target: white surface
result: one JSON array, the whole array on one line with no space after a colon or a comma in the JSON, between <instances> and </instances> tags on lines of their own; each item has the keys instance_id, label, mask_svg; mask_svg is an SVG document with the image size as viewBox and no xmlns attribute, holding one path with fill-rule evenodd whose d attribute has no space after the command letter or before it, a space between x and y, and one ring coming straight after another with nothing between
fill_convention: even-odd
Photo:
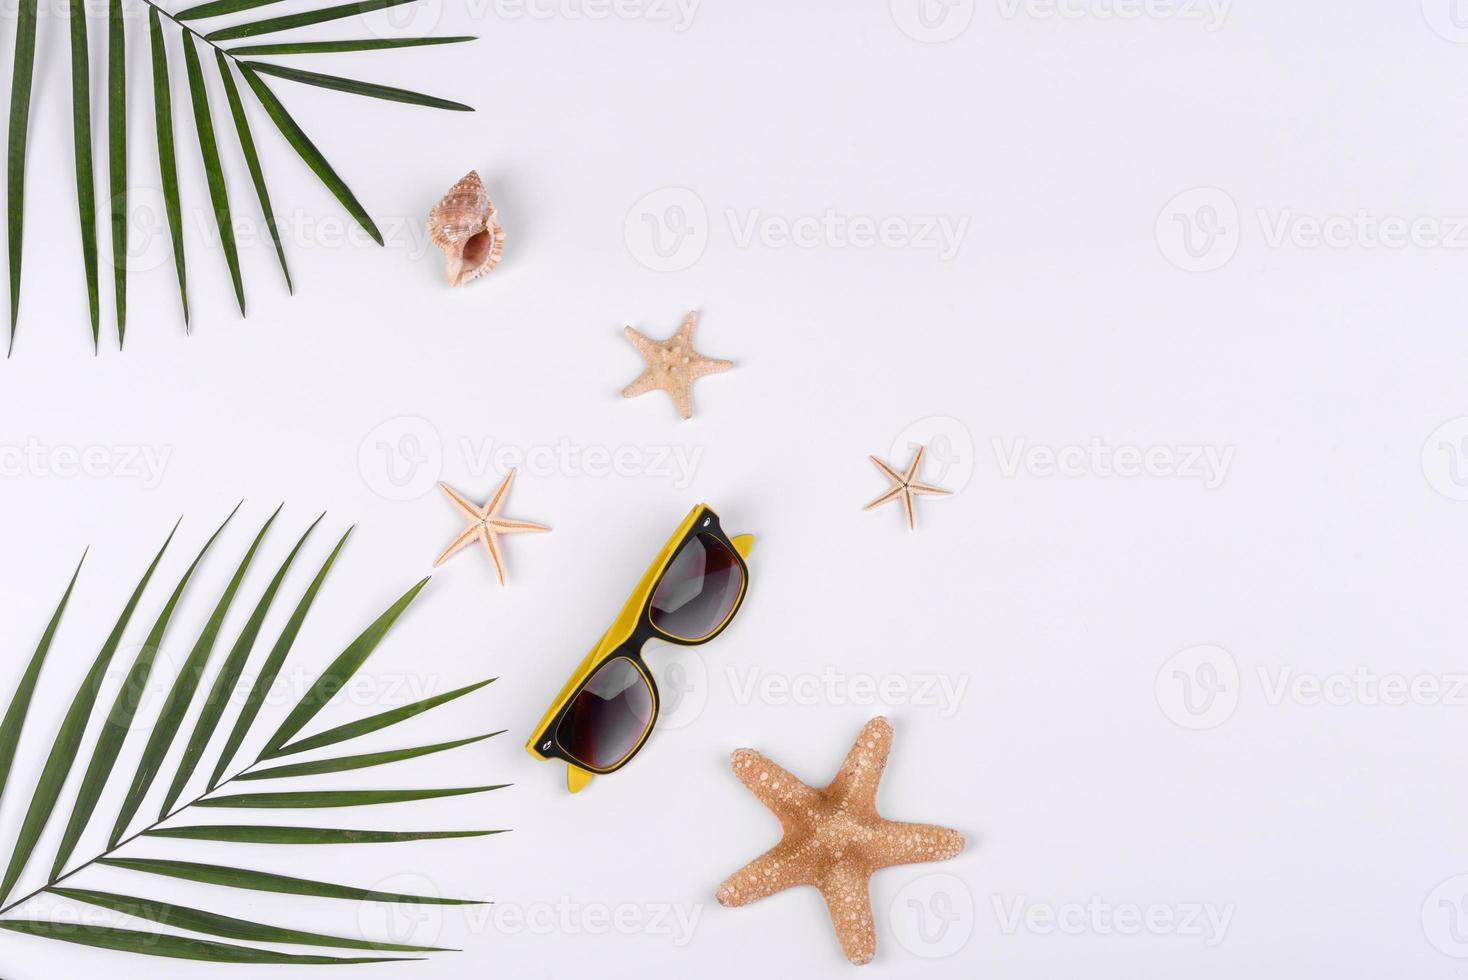
<instances>
[{"instance_id":1,"label":"white surface","mask_svg":"<svg viewBox=\"0 0 1468 980\"><path fill-rule=\"evenodd\" d=\"M496 482L482 446L629 448L632 475L588 476L564 464L522 468L508 511L552 524L552 535L510 541L507 590L477 553L446 565L366 670L383 685L364 705L334 704L324 726L404 698L386 686L406 676L439 692L492 673L497 685L372 743L387 748L508 727L498 739L413 765L339 777L333 786L513 781L496 794L403 807L312 814L328 826L514 827L502 838L346 850L136 844L134 852L188 856L354 882L496 899L497 913L430 912L411 934L465 950L421 964L364 968L390 977L848 976L816 894L799 890L735 911L712 902L718 881L777 839L775 822L726 770L730 749L755 745L811 782L828 779L863 720L885 712L898 732L880 803L889 816L959 826L971 844L957 861L881 872L872 883L880 946L870 977L1454 976L1468 853L1459 660L1466 516L1443 443L1461 443L1465 401L1461 281L1465 137L1457 105L1467 53L1444 0L1373 5L1238 3L1191 21L1166 4L958 2L926 45L903 3L700 4L691 22L517 16L518 7L428 3L406 31L482 34L475 46L299 59L300 64L465 99L480 111L459 116L272 83L391 236L388 250L340 242L341 211L251 107L278 212L300 218L288 249L299 295L286 297L268 245L243 248L250 317L239 321L209 226L184 89L175 84L196 331L183 338L166 246L140 241L128 350L90 354L75 227L62 21L42 23L21 338L0 372L4 447L104 447L111 475L65 478L24 463L2 482L3 689L12 687L79 552L93 549L43 680L22 759L0 811L8 842L72 687L146 558L179 513L187 516L165 580L238 498L247 503L183 605L166 654L175 664L248 536L279 499L287 508L244 592L248 602L309 518L330 512L286 588L291 600L341 528L358 525L291 662L315 669L420 574L461 525L437 494L393 501L378 443L441 449L413 473L417 491L438 475L476 496ZM697 499L758 536L752 592L736 627L683 662L694 696L629 769L568 798L560 768L533 762L519 746L547 701L620 604L652 551ZM470 166L487 179L509 235L504 262L489 280L452 293L421 239L421 215ZM689 308L703 311L700 347L739 366L696 387L697 419L680 424L663 396L617 397L640 368L620 326L666 336ZM87 872L75 880L323 930L391 932L384 910ZM923 502L920 533L907 533L896 510L860 511L884 486L865 454L905 457L907 426L922 423L960 458L928 475L963 489L951 500ZM782 247L779 224L830 210L841 217L967 223L956 257L903 245ZM5 978L219 976L217 967L147 960L0 934ZM1084 447L1156 447L1153 476L1047 475L1042 463L1005 473L1013 446ZM1308 220L1426 218L1452 241L1372 248L1368 230L1312 247ZM156 187L147 74L130 78L134 184ZM217 85L215 110L240 220L259 224ZM697 235L662 260L637 236L681 205ZM1190 446L1229 460L1220 484L1163 471ZM1203 680L1210 668L1228 689L1189 714L1177 673ZM1405 705L1369 704L1381 678L1427 678ZM963 687L955 706L895 696L928 678ZM169 454L156 483L119 464L136 445ZM1227 232L1189 256L1178 216ZM691 480L654 466L665 446L698 456ZM1094 916L1156 907L1135 935ZM831 669L837 684L805 699L780 694ZM860 704L850 688L888 679L888 705ZM690 939L659 918L668 908L697 918ZM313 28L311 37L363 36L354 24ZM55 853L54 819L27 880ZM765 219L765 239L740 243L751 214ZM1345 703L1310 703L1311 677ZM925 943L909 901L928 901Z\"/></svg>"}]
</instances>

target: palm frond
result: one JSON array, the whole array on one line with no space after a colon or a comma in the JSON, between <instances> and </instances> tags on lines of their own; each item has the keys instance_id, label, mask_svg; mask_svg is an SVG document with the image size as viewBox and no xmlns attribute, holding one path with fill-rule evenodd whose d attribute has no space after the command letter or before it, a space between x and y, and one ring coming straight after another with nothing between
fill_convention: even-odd
<instances>
[{"instance_id":1,"label":"palm frond","mask_svg":"<svg viewBox=\"0 0 1468 980\"><path fill-rule=\"evenodd\" d=\"M367 830L285 826L200 825L168 827L169 819L196 808L296 810L397 804L490 792L508 784L426 789L305 790L255 793L219 793L237 781L304 777L381 766L476 744L498 732L394 750L261 768L268 753L292 754L304 743L332 744L377 731L483 687L488 680L291 742L364 666L428 582L419 581L378 616L314 679L249 767L229 778L221 777L247 738L255 734L264 693L273 683L350 531L342 535L293 610L249 692L205 792L190 803L175 805L205 754L288 571L320 518L305 531L278 568L241 630L206 697L157 821L128 836L128 830L176 742L226 619L280 509L261 524L198 628L158 712L104 849L67 870L97 811L137 717L138 707L186 589L234 516L233 511L204 542L167 594L106 715L89 755L78 753L106 671L177 530L177 524L140 578L73 697L35 786L0 886L0 904L10 898L58 805L67 775L75 767L84 772L46 883L0 907L0 930L129 953L221 963L341 964L403 959L403 954L446 952L438 947L380 942L240 919L151 897L90 889L70 882L93 866L223 888L344 900L453 906L481 904L471 899L399 893L278 874L272 871L122 853L138 838L200 840L239 845L333 845L411 842L489 836L504 830ZM77 583L80 563L50 618L0 725L0 794L5 789L41 672ZM206 941L169 932L12 917L11 913L41 894L109 910L159 927L215 937ZM384 953L392 956L347 956L287 953L214 939Z\"/></svg>"},{"instance_id":2,"label":"palm frond","mask_svg":"<svg viewBox=\"0 0 1468 980\"><path fill-rule=\"evenodd\" d=\"M88 26L84 0L65 0L69 6L71 110L76 193L89 314L94 351L100 338L99 269L91 110L94 82L105 85L108 204L114 306L119 347L124 346L128 316L128 207L136 182L128 167L126 3L141 2L148 7L148 29L158 170L186 333L191 319L165 23L178 30L197 142L218 237L241 316L246 310L239 249L234 226L235 208L229 197L199 46L211 48L250 180L289 292L295 289L245 97L234 73L239 71L249 93L296 153L377 245L384 238L364 207L313 140L262 80L262 75L366 97L446 110L473 111L463 103L366 80L240 59L245 55L365 52L474 41L470 36L351 39L263 43L226 47L223 42L283 32L386 10L415 0L360 0L233 24L206 33L191 26L202 21L270 6L279 0L210 0L171 14L154 0L106 0L106 69L96 81L89 70ZM7 145L8 223L7 228L10 299L9 350L15 346L22 284L27 149L33 84L39 0L18 0Z\"/></svg>"}]
</instances>

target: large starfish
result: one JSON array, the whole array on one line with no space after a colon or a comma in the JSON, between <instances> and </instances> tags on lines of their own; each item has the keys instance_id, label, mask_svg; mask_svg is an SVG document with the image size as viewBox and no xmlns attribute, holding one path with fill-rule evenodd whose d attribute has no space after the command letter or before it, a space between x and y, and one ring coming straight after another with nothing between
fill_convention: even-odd
<instances>
[{"instance_id":1,"label":"large starfish","mask_svg":"<svg viewBox=\"0 0 1468 980\"><path fill-rule=\"evenodd\" d=\"M694 351L693 336L699 314L690 312L676 333L666 341L655 342L630 326L625 327L625 334L644 359L646 367L643 373L623 390L623 397L633 397L658 388L670 393L683 420L692 417L691 388L693 381L706 375L723 372L734 366L731 361L708 358Z\"/></svg>"},{"instance_id":2,"label":"large starfish","mask_svg":"<svg viewBox=\"0 0 1468 980\"><path fill-rule=\"evenodd\" d=\"M722 906L737 907L796 885L812 885L820 889L844 953L855 964L865 964L874 957L876 940L867 881L876 870L895 865L948 859L963 850L964 838L959 832L941 826L887 821L876 812L876 794L892 741L892 726L880 716L865 725L833 781L824 790L810 787L753 749L739 749L730 762L736 775L780 820L784 832L780 843L725 880L715 895Z\"/></svg>"},{"instance_id":3,"label":"large starfish","mask_svg":"<svg viewBox=\"0 0 1468 980\"><path fill-rule=\"evenodd\" d=\"M900 498L906 511L909 529L915 529L915 518L914 497L918 495L950 495L953 491L915 481L926 448L919 446L906 472L901 474L888 464L873 455L868 458L886 475L893 485L889 490L866 505L863 509L870 509L891 500Z\"/></svg>"},{"instance_id":4,"label":"large starfish","mask_svg":"<svg viewBox=\"0 0 1468 980\"><path fill-rule=\"evenodd\" d=\"M476 540L482 542L492 559L501 585L505 584L507 577L497 535L526 532L546 532L551 529L543 524L499 516L516 473L512 467L489 500L482 506L475 505L445 483L439 481L438 486L472 522L444 551L434 563L436 567Z\"/></svg>"}]
</instances>

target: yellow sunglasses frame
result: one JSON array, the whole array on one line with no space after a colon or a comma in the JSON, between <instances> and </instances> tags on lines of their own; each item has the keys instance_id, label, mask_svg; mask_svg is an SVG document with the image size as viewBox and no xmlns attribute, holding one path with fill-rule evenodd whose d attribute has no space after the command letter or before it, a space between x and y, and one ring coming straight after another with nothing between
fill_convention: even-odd
<instances>
[{"instance_id":1,"label":"yellow sunglasses frame","mask_svg":"<svg viewBox=\"0 0 1468 980\"><path fill-rule=\"evenodd\" d=\"M547 761L565 761L567 766L567 789L572 793L580 792L594 776L615 771L639 751L654 727L650 725L626 755L612 769L596 770L541 751L540 745L554 741L553 724L571 699L595 671L612 659L611 655L635 634L662 574L701 518L707 515L718 521L718 516L707 504L699 503L694 506L659 551L609 627L572 673L538 723L526 745L527 751L535 758ZM746 560L755 542L752 533L727 537L741 558ZM711 638L725 627L741 605L749 583L746 575L738 598L723 623L705 639ZM690 641L672 637L666 637L676 643L689 646L705 640ZM656 703L656 687L651 690Z\"/></svg>"}]
</instances>

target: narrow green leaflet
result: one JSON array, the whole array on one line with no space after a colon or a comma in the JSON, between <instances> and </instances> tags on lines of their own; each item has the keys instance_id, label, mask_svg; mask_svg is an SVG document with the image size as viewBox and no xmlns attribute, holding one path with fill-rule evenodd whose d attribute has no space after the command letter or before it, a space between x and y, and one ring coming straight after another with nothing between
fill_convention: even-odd
<instances>
[{"instance_id":1,"label":"narrow green leaflet","mask_svg":"<svg viewBox=\"0 0 1468 980\"><path fill-rule=\"evenodd\" d=\"M173 131L171 100L166 45L162 32L158 7L149 6L149 21L156 130L162 189L169 228L183 314L186 330L189 322L181 209Z\"/></svg>"},{"instance_id":2,"label":"narrow green leaflet","mask_svg":"<svg viewBox=\"0 0 1468 980\"><path fill-rule=\"evenodd\" d=\"M186 68L197 133L217 228L228 265L241 315L245 315L245 304L237 250L227 191L209 106L207 93L193 35L185 31L182 38Z\"/></svg>"},{"instance_id":3,"label":"narrow green leaflet","mask_svg":"<svg viewBox=\"0 0 1468 980\"><path fill-rule=\"evenodd\" d=\"M212 1L186 8L173 16L178 20L203 19L240 12L280 2L280 0L210 0Z\"/></svg>"},{"instance_id":4,"label":"narrow green leaflet","mask_svg":"<svg viewBox=\"0 0 1468 980\"><path fill-rule=\"evenodd\" d=\"M242 70L242 75L282 135L309 167L359 224L380 245L384 244L380 231L355 196L317 148L289 114L283 105L254 71Z\"/></svg>"},{"instance_id":5,"label":"narrow green leaflet","mask_svg":"<svg viewBox=\"0 0 1468 980\"><path fill-rule=\"evenodd\" d=\"M237 780L252 780L286 778L308 775L316 775L372 767L419 757L475 743L501 733L502 731L451 741L405 749L380 752L280 766L262 770L252 770L237 776Z\"/></svg>"},{"instance_id":6,"label":"narrow green leaflet","mask_svg":"<svg viewBox=\"0 0 1468 980\"><path fill-rule=\"evenodd\" d=\"M480 689L493 682L497 677L486 680L362 719L344 724L313 736L283 746L263 758L277 758L339 743L389 727Z\"/></svg>"},{"instance_id":7,"label":"narrow green leaflet","mask_svg":"<svg viewBox=\"0 0 1468 980\"><path fill-rule=\"evenodd\" d=\"M121 0L108 0L108 146L110 202L115 303L119 348L123 346L126 318L127 254L127 195L125 30Z\"/></svg>"},{"instance_id":8,"label":"narrow green leaflet","mask_svg":"<svg viewBox=\"0 0 1468 980\"><path fill-rule=\"evenodd\" d=\"M92 155L92 134L90 104L89 59L85 6L83 0L69 0L68 14L71 59L73 143L78 205L80 217L84 267L86 276L94 351L98 347L100 322L98 291L98 268L96 210Z\"/></svg>"},{"instance_id":9,"label":"narrow green leaflet","mask_svg":"<svg viewBox=\"0 0 1468 980\"><path fill-rule=\"evenodd\" d=\"M147 831L143 836L164 838L281 845L315 845L369 843L392 843L422 840L452 839L485 836L507 832L503 830L449 831L410 831L406 832L252 825L202 825Z\"/></svg>"},{"instance_id":10,"label":"narrow green leaflet","mask_svg":"<svg viewBox=\"0 0 1468 980\"><path fill-rule=\"evenodd\" d=\"M182 575L140 648L101 728L51 871L51 882L58 878L92 815L107 781L110 777L144 694L157 656L176 608L190 579L211 546L238 510L237 506L208 539Z\"/></svg>"},{"instance_id":11,"label":"narrow green leaflet","mask_svg":"<svg viewBox=\"0 0 1468 980\"><path fill-rule=\"evenodd\" d=\"M244 941L366 950L382 952L446 952L445 948L382 943L303 931L254 922L162 902L90 890L54 887L50 891L62 897L185 930Z\"/></svg>"},{"instance_id":12,"label":"narrow green leaflet","mask_svg":"<svg viewBox=\"0 0 1468 980\"><path fill-rule=\"evenodd\" d=\"M481 793L503 788L510 784L500 784L476 787L414 790L361 790L315 791L245 794L238 794L204 799L197 802L195 806L211 808L276 809L298 809L337 808L416 801Z\"/></svg>"},{"instance_id":13,"label":"narrow green leaflet","mask_svg":"<svg viewBox=\"0 0 1468 980\"><path fill-rule=\"evenodd\" d=\"M384 892L278 875L270 873L208 864L170 860L146 859L102 858L97 863L112 867L215 885L268 892L363 901L393 902L406 904L477 905L486 903L471 900L412 895Z\"/></svg>"},{"instance_id":14,"label":"narrow green leaflet","mask_svg":"<svg viewBox=\"0 0 1468 980\"><path fill-rule=\"evenodd\" d=\"M146 586L178 528L176 524L135 588L112 631L107 638L84 679L67 712L46 761L17 838L15 848L0 887L0 903L9 895L28 861L51 814L72 766L90 714L99 693L103 676Z\"/></svg>"},{"instance_id":15,"label":"narrow green leaflet","mask_svg":"<svg viewBox=\"0 0 1468 980\"><path fill-rule=\"evenodd\" d=\"M301 627L326 577L353 529L348 527L301 598L256 677L221 753L207 787L212 791L224 778L224 774L254 722L266 696L274 684Z\"/></svg>"},{"instance_id":16,"label":"narrow green leaflet","mask_svg":"<svg viewBox=\"0 0 1468 980\"><path fill-rule=\"evenodd\" d=\"M19 0L18 6L7 144L8 251L10 298L10 329L8 350L12 350L18 318L22 262L25 166L38 14L38 0Z\"/></svg>"},{"instance_id":17,"label":"narrow green leaflet","mask_svg":"<svg viewBox=\"0 0 1468 980\"><path fill-rule=\"evenodd\" d=\"M278 55L353 52L445 44L460 43L476 40L476 36L449 36L445 37L379 38L355 40L273 43L241 46L227 49L227 53L236 56L248 54L255 55Z\"/></svg>"},{"instance_id":18,"label":"narrow green leaflet","mask_svg":"<svg viewBox=\"0 0 1468 980\"><path fill-rule=\"evenodd\" d=\"M3 795L41 669L80 572L85 552L41 638L0 725L0 798Z\"/></svg>"},{"instance_id":19,"label":"narrow green leaflet","mask_svg":"<svg viewBox=\"0 0 1468 980\"><path fill-rule=\"evenodd\" d=\"M190 705L214 648L224 619L264 537L280 512L279 506L259 530L205 624L167 694L109 838L109 849L117 846L151 786Z\"/></svg>"},{"instance_id":20,"label":"narrow green leaflet","mask_svg":"<svg viewBox=\"0 0 1468 980\"><path fill-rule=\"evenodd\" d=\"M228 59L217 48L215 52L218 67L241 146L263 215L270 233L289 292L293 293L293 288L273 210L256 148Z\"/></svg>"},{"instance_id":21,"label":"narrow green leaflet","mask_svg":"<svg viewBox=\"0 0 1468 980\"><path fill-rule=\"evenodd\" d=\"M211 688L180 761L179 766L159 813L160 819L168 815L197 766L229 701L266 616L289 569L306 540L320 521L319 516L302 535L279 568L258 602L227 656Z\"/></svg>"},{"instance_id":22,"label":"narrow green leaflet","mask_svg":"<svg viewBox=\"0 0 1468 980\"><path fill-rule=\"evenodd\" d=\"M318 87L390 101L424 106L455 111L475 111L468 105L399 88L255 61L241 62L242 68Z\"/></svg>"},{"instance_id":23,"label":"narrow green leaflet","mask_svg":"<svg viewBox=\"0 0 1468 980\"><path fill-rule=\"evenodd\" d=\"M262 35L335 20L358 16L362 14L394 7L414 0L362 0L356 2L300 13L287 15L239 25L215 31L205 36L206 41L214 42Z\"/></svg>"},{"instance_id":24,"label":"narrow green leaflet","mask_svg":"<svg viewBox=\"0 0 1468 980\"><path fill-rule=\"evenodd\" d=\"M289 954L169 935L93 925L32 920L0 921L0 929L66 942L111 950L178 959L240 964L353 964L397 961L411 958L393 957L352 958Z\"/></svg>"},{"instance_id":25,"label":"narrow green leaflet","mask_svg":"<svg viewBox=\"0 0 1468 980\"><path fill-rule=\"evenodd\" d=\"M351 678L379 644L396 621L426 585L429 580L426 576L403 595L338 656L307 691L267 744L260 757L267 758L301 730Z\"/></svg>"}]
</instances>

